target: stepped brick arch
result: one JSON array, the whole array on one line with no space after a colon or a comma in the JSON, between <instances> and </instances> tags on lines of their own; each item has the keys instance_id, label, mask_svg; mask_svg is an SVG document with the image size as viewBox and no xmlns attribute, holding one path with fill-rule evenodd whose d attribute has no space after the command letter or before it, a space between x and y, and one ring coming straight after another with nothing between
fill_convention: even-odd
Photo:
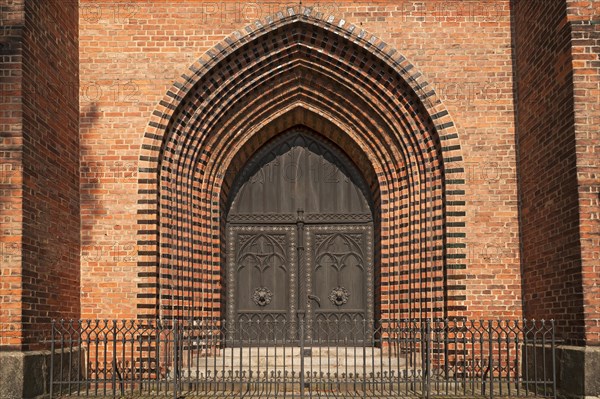
<instances>
[{"instance_id":1,"label":"stepped brick arch","mask_svg":"<svg viewBox=\"0 0 600 399\"><path fill-rule=\"evenodd\" d=\"M256 150L273 137L296 125L325 136L351 157L363 173L376 201L376 231L377 304L380 317L425 317L460 316L459 296L451 290L455 270L465 269L464 174L456 130L445 107L419 72L402 56L374 36L343 20L313 12L310 8L296 7L255 23L228 37L196 62L169 91L154 112L145 134L140 157L139 192L139 317L144 318L165 317L224 317L222 304L226 299L222 276L223 230L222 218L229 188L236 173Z\"/></svg>"}]
</instances>

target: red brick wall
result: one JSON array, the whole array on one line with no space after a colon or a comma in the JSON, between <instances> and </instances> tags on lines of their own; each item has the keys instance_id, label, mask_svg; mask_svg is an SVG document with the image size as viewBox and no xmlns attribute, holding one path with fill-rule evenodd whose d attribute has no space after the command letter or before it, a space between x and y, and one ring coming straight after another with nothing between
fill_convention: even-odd
<instances>
[{"instance_id":1,"label":"red brick wall","mask_svg":"<svg viewBox=\"0 0 600 399\"><path fill-rule=\"evenodd\" d=\"M30 349L52 317L103 317L132 318L156 312L157 269L152 224L152 200L139 176L159 172L138 169L156 149L143 147L144 135L162 99L188 67L232 32L284 9L287 4L275 2L139 1L122 2L82 0L80 4L57 1L14 0L2 3L2 60L0 168L0 255L2 262L0 289L0 347ZM598 2L565 0L469 1L403 1L361 2L321 1L316 10L356 25L402 53L419 73L418 84L433 88L457 134L447 135L460 144L461 167L444 169L450 194L445 203L447 213L467 211L446 228L446 311L449 316L488 317L520 317L522 309L526 317L555 318L570 342L600 343L599 165L598 130L600 120L599 53ZM391 266L380 275L382 285L399 277ZM451 199L452 194L464 198L464 203ZM516 100L513 91L513 72L516 79ZM193 227L205 233L202 222ZM79 56L82 84L79 93ZM518 215L518 188L522 207ZM309 119L298 114L300 123Z\"/></svg>"},{"instance_id":2,"label":"red brick wall","mask_svg":"<svg viewBox=\"0 0 600 399\"><path fill-rule=\"evenodd\" d=\"M85 0L81 2L80 56L81 60L82 272L82 312L85 317L134 317L154 307L155 300L150 292L157 278L152 268L154 256L138 246L139 230L146 231L152 227L137 224L138 198L137 171L143 137L154 110L175 81L199 57L234 31L282 9L281 4L261 2L252 9L239 2L160 2L134 1L126 4ZM462 181L467 212L464 223L449 227L452 247L446 249L448 254L466 252L466 257L452 260L456 267L448 271L448 287L453 298L448 303L451 314L478 317L518 317L521 313L517 197L512 80L510 2L389 1L377 3L321 2L318 8L370 32L404 55L435 89L457 130L465 171L451 177ZM148 266L141 276L139 262Z\"/></svg>"},{"instance_id":3,"label":"red brick wall","mask_svg":"<svg viewBox=\"0 0 600 399\"><path fill-rule=\"evenodd\" d=\"M585 329L585 339L587 344L596 345L600 344L600 128L600 25L597 20L600 13L600 3L596 1L578 1L568 0L567 17L571 25L574 94L575 148L577 160L577 188L579 199L579 213L583 300L583 313Z\"/></svg>"},{"instance_id":4,"label":"red brick wall","mask_svg":"<svg viewBox=\"0 0 600 399\"><path fill-rule=\"evenodd\" d=\"M598 28L589 21L597 14L597 3L557 1L517 1L515 5L516 63L518 103L517 123L519 142L520 187L522 204L523 280L525 316L539 318L550 316L558 320L562 334L572 342L598 342L598 280L600 270L598 264L598 158Z\"/></svg>"},{"instance_id":5,"label":"red brick wall","mask_svg":"<svg viewBox=\"0 0 600 399\"><path fill-rule=\"evenodd\" d=\"M10 331L2 336L2 345L27 349L35 348L42 334L47 334L50 320L54 317L78 318L80 313L79 288L79 166L78 106L78 9L75 4L58 0L40 2L29 0L24 3L22 21L15 20L15 30L20 32L20 58L14 58L22 75L21 85L10 89L9 96L20 97L21 110L14 113L9 121L8 140L1 141L10 150L2 154L20 162L3 161L2 168L12 170L1 184L9 184L9 191L2 191L3 203L8 205L3 211L9 223L5 225L3 220L3 245L12 245L18 253L3 253L2 299L11 303L2 307L2 326Z\"/></svg>"},{"instance_id":6,"label":"red brick wall","mask_svg":"<svg viewBox=\"0 0 600 399\"><path fill-rule=\"evenodd\" d=\"M0 91L2 109L0 115L0 127L2 134L0 141L0 262L0 346L18 346L21 342L21 282L20 273L21 267L22 217L22 101L21 95L22 87L22 40L24 16L24 0L0 5L4 34L0 39L2 46L0 71L3 76Z\"/></svg>"}]
</instances>

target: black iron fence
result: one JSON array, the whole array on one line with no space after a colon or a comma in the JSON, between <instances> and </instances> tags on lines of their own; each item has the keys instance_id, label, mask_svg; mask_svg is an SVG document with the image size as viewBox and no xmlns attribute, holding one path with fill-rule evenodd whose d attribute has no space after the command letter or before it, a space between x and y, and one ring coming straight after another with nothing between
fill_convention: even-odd
<instances>
[{"instance_id":1,"label":"black iron fence","mask_svg":"<svg viewBox=\"0 0 600 399\"><path fill-rule=\"evenodd\" d=\"M97 320L53 321L51 344L50 396L130 397L255 396L269 397L348 396L359 397L436 396L503 397L526 396L556 396L554 323L550 321L381 320L374 322L359 320L316 321L309 323L300 320L294 325L284 321L227 323L221 320L115 321Z\"/></svg>"}]
</instances>

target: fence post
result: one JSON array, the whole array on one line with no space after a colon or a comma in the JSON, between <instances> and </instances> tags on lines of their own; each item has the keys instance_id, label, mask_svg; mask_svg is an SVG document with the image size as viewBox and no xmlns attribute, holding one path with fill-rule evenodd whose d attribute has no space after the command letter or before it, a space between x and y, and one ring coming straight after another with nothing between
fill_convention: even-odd
<instances>
[{"instance_id":1,"label":"fence post","mask_svg":"<svg viewBox=\"0 0 600 399\"><path fill-rule=\"evenodd\" d=\"M557 395L556 378L557 380L556 371L556 358L555 335L555 324L554 319L550 319L551 327L551 346L552 366L553 394L553 398L557 399Z\"/></svg>"},{"instance_id":2,"label":"fence post","mask_svg":"<svg viewBox=\"0 0 600 399\"><path fill-rule=\"evenodd\" d=\"M428 318L425 322L425 326L424 333L425 337L424 342L425 347L423 351L424 353L424 362L422 396L427 399L429 399L430 395L430 378L431 356L431 328L430 321ZM423 328L421 328L422 334L423 332Z\"/></svg>"},{"instance_id":3,"label":"fence post","mask_svg":"<svg viewBox=\"0 0 600 399\"><path fill-rule=\"evenodd\" d=\"M363 399L366 399L367 395L366 376L367 375L366 370L366 349L367 341L373 348L372 342L373 344L373 334L370 334L368 341L366 335L367 331L366 324L367 320L363 319L363 338L362 342L363 364L362 377L363 395Z\"/></svg>"},{"instance_id":4,"label":"fence post","mask_svg":"<svg viewBox=\"0 0 600 399\"><path fill-rule=\"evenodd\" d=\"M239 340L239 349L240 356L239 363L240 389L239 387L240 398L243 398L244 393L243 391L244 385L243 354L243 327L242 320L237 320L238 326L237 336ZM235 325L235 321L229 322L230 327L233 326L233 332L228 331L228 333L231 338L231 345L232 349L231 353L232 359L234 355L235 341L236 336ZM249 364L251 364L250 359L249 355ZM223 326L226 324L223 322Z\"/></svg>"},{"instance_id":5,"label":"fence post","mask_svg":"<svg viewBox=\"0 0 600 399\"><path fill-rule=\"evenodd\" d=\"M300 320L300 326L299 330L300 340L300 394L301 398L305 398L305 389L304 385L305 381L304 374L304 370L305 366L304 361L304 344L305 346L304 337L304 320L302 317Z\"/></svg>"},{"instance_id":6,"label":"fence post","mask_svg":"<svg viewBox=\"0 0 600 399\"><path fill-rule=\"evenodd\" d=\"M112 375L112 381L113 399L116 395L116 387L117 365L117 359L116 361L117 353L117 320L113 320L113 340L112 344L113 348L112 353L112 368L113 366Z\"/></svg>"},{"instance_id":7,"label":"fence post","mask_svg":"<svg viewBox=\"0 0 600 399\"><path fill-rule=\"evenodd\" d=\"M49 398L52 399L53 397L54 373L54 368L55 346L55 339L54 335L55 329L55 325L56 321L53 319L51 322L51 336L50 334L51 342L51 347L50 352L51 350L50 359L50 375Z\"/></svg>"},{"instance_id":8,"label":"fence post","mask_svg":"<svg viewBox=\"0 0 600 399\"><path fill-rule=\"evenodd\" d=\"M173 339L174 347L174 356L173 377L173 381L174 399L178 399L178 392L179 370L179 342L178 338L179 333L178 328L178 321L175 317L173 320L174 324L174 335Z\"/></svg>"},{"instance_id":9,"label":"fence post","mask_svg":"<svg viewBox=\"0 0 600 399\"><path fill-rule=\"evenodd\" d=\"M493 384L493 332L493 321L488 319L488 339L489 355L488 366L490 378L490 387L489 385L490 398L493 399L493 393L494 389Z\"/></svg>"}]
</instances>

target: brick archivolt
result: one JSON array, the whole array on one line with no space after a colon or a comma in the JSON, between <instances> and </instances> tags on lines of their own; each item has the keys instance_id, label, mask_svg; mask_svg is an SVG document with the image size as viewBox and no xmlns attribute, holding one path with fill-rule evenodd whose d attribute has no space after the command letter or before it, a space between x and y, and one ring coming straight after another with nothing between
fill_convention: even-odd
<instances>
[{"instance_id":1,"label":"brick archivolt","mask_svg":"<svg viewBox=\"0 0 600 399\"><path fill-rule=\"evenodd\" d=\"M142 281L139 308L141 317L169 316L221 317L222 295L222 218L229 188L235 175L254 152L274 136L296 126L311 130L335 143L354 160L372 189L376 204L377 305L381 316L404 317L443 316L450 310L460 310L447 287L453 271L463 269L465 247L463 182L459 177L463 172L457 133L446 110L422 76L406 59L375 37L342 20L312 14L311 9L295 8L266 19L233 34L206 54L176 83L156 109L146 132L140 159L139 201L140 245L143 257L139 264Z\"/></svg>"}]
</instances>

